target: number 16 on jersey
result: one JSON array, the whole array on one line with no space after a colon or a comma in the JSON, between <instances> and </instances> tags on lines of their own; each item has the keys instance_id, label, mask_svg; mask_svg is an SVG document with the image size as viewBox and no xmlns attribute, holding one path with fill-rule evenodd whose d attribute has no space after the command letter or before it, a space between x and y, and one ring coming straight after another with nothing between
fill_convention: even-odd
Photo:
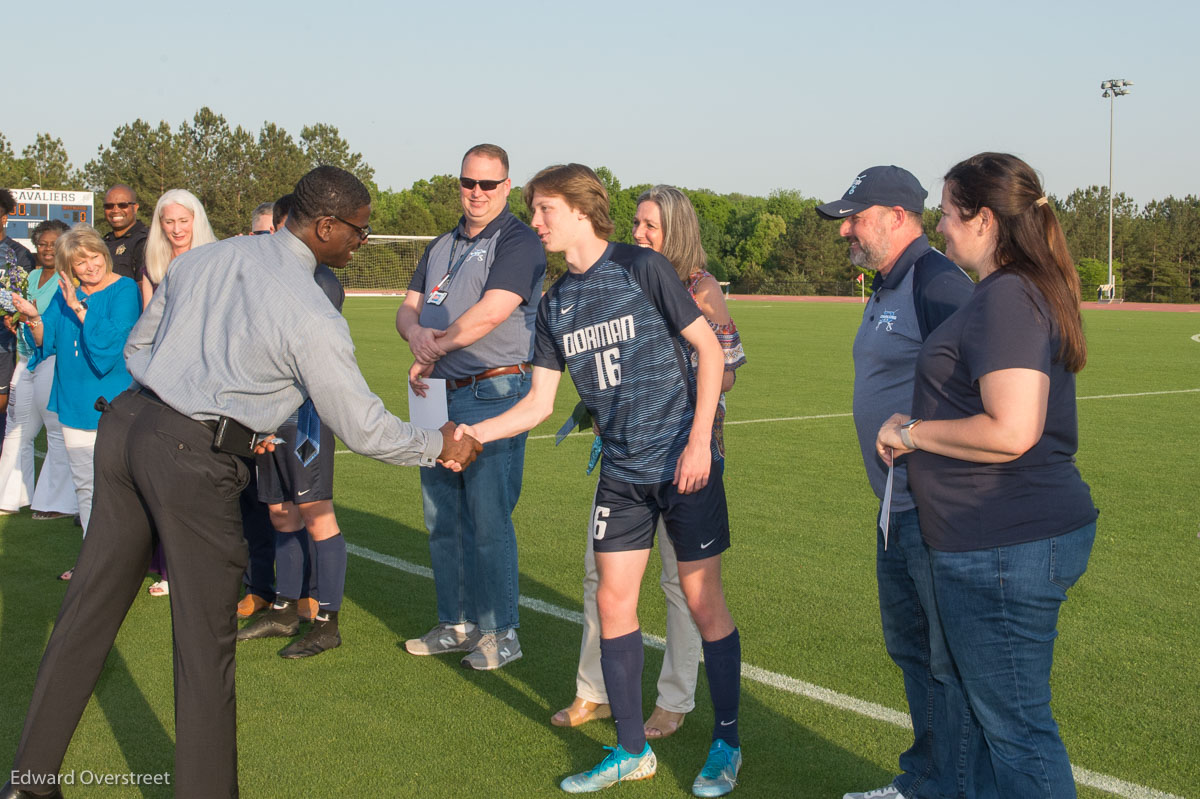
<instances>
[{"instance_id":1,"label":"number 16 on jersey","mask_svg":"<svg viewBox=\"0 0 1200 799\"><path fill-rule=\"evenodd\" d=\"M621 381L621 370L619 360L619 348L614 347L594 354L597 374L598 386L600 390L605 390L611 387L619 385Z\"/></svg>"}]
</instances>

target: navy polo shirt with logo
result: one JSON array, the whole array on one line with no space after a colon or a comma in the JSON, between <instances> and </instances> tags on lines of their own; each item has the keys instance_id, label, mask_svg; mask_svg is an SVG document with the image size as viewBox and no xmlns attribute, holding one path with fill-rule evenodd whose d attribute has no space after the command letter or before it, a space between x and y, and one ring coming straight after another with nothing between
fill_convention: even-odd
<instances>
[{"instance_id":1,"label":"navy polo shirt with logo","mask_svg":"<svg viewBox=\"0 0 1200 799\"><path fill-rule=\"evenodd\" d=\"M879 427L895 412L908 414L912 405L916 361L925 338L969 299L974 291L974 283L961 269L929 244L927 237L921 235L908 246L886 276L876 275L853 347L855 373L853 403L854 419L864 463L872 489L882 499L886 484L887 468L874 450ZM916 505L908 490L906 461L903 457L897 461L893 477L892 512L911 510Z\"/></svg>"},{"instance_id":2,"label":"navy polo shirt with logo","mask_svg":"<svg viewBox=\"0 0 1200 799\"><path fill-rule=\"evenodd\" d=\"M430 243L420 261L408 288L425 296L419 316L420 326L443 330L478 302L486 291L496 289L507 290L521 297L522 301L512 314L486 335L468 346L448 353L436 362L431 376L435 378L460 379L474 376L486 370L528 362L531 356L535 315L547 266L544 250L536 234L506 208L473 239L466 236L464 219L453 232L444 234ZM440 284L447 295L440 304L429 304L430 293Z\"/></svg>"}]
</instances>

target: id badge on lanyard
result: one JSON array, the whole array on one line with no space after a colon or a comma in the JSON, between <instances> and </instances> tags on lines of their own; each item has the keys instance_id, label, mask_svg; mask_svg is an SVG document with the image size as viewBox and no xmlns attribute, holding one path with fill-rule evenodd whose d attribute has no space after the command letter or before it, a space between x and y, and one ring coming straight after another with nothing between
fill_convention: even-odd
<instances>
[{"instance_id":1,"label":"id badge on lanyard","mask_svg":"<svg viewBox=\"0 0 1200 799\"><path fill-rule=\"evenodd\" d=\"M425 303L439 307L447 297L450 284L455 274L469 256L472 250L468 241L466 249L458 259L450 265L447 272L439 282L431 289L426 298ZM458 242L458 236L455 232L451 250L450 260L453 261L453 254Z\"/></svg>"}]
</instances>

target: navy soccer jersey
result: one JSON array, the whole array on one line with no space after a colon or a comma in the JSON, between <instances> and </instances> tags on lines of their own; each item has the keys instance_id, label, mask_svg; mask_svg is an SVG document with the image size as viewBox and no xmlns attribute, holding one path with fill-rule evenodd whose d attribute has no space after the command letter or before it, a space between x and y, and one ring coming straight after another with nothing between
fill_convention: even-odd
<instances>
[{"instance_id":1,"label":"navy soccer jersey","mask_svg":"<svg viewBox=\"0 0 1200 799\"><path fill-rule=\"evenodd\" d=\"M680 332L701 315L667 259L649 249L613 242L594 265L581 275L568 271L549 288L538 308L533 365L561 371L568 368L578 392L597 423L603 445L602 474L628 483L647 484L673 480L677 460L685 447L692 425L695 400L694 377ZM719 458L713 443L713 458Z\"/></svg>"}]
</instances>

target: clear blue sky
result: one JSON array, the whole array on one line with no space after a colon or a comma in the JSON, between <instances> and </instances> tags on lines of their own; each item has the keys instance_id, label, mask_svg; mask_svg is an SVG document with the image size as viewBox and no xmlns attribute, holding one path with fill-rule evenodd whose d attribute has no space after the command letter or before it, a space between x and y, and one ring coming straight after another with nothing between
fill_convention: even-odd
<instances>
[{"instance_id":1,"label":"clear blue sky","mask_svg":"<svg viewBox=\"0 0 1200 799\"><path fill-rule=\"evenodd\" d=\"M1134 94L1116 100L1116 187L1138 200L1200 193L1200 105L1197 101L1199 6L1189 2L1067 2L943 3L657 2L357 2L61 3L44 12L34 0L19 0L0 10L6 57L1 129L18 152L41 130L63 138L76 167L91 159L118 126L138 118L177 126L204 105L255 132L269 119L298 137L302 124L330 122L374 168L380 186L401 189L418 179L456 171L461 153L474 142L493 141L508 148L518 185L544 165L568 160L609 167L624 185L657 182L757 194L788 187L824 199L839 197L859 169L894 162L917 173L936 203L940 176L957 160L986 148L1014 152L1040 170L1051 193L1107 182L1109 102L1100 98L1100 81L1117 77L1135 81Z\"/></svg>"}]
</instances>

